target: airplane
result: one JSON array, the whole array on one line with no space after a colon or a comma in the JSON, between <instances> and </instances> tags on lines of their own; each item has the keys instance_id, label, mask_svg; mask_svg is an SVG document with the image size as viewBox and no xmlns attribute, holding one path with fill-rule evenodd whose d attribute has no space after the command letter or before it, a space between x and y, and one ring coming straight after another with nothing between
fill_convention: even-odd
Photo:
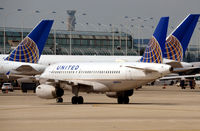
<instances>
[{"instance_id":1,"label":"airplane","mask_svg":"<svg viewBox=\"0 0 200 131\"><path fill-rule=\"evenodd\" d=\"M169 65L163 64L163 53L167 31L169 17L162 17L159 22L144 54L140 60L140 62L121 62L123 63L115 62L73 62L59 63L52 65L48 66L45 71L39 76L40 84L36 89L36 95L41 98L48 99L56 98L57 102L64 102L62 97L64 93L64 89L71 90L74 95L71 100L72 104L83 104L84 100L83 97L78 95L79 91L88 92L92 92L97 93L99 92L106 93L107 96L117 98L118 104L129 104L129 98L133 93L133 89L148 83L164 76L170 73L174 69ZM111 94L115 92L115 95Z\"/></svg>"},{"instance_id":2,"label":"airplane","mask_svg":"<svg viewBox=\"0 0 200 131\"><path fill-rule=\"evenodd\" d=\"M42 21L38 23L38 24L22 41L5 59L0 61L0 73L1 79L5 80L6 79L12 79L12 78L13 77L7 77L8 75L11 76L10 74L27 75L33 75L40 74L45 70L46 66L46 65L37 64L42 53L44 46L49 34L51 28L53 23L53 20L42 20ZM14 79L16 79L17 78L13 78Z\"/></svg>"}]
</instances>

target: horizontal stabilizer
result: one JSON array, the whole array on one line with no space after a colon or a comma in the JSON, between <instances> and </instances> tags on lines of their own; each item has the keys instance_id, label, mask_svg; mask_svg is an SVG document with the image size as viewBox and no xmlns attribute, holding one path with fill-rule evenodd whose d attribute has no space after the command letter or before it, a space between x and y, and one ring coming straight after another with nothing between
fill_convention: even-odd
<instances>
[{"instance_id":1,"label":"horizontal stabilizer","mask_svg":"<svg viewBox=\"0 0 200 131\"><path fill-rule=\"evenodd\" d=\"M136 69L144 71L146 73L148 73L159 72L156 70L145 68L143 68L131 66L125 66L128 68Z\"/></svg>"}]
</instances>

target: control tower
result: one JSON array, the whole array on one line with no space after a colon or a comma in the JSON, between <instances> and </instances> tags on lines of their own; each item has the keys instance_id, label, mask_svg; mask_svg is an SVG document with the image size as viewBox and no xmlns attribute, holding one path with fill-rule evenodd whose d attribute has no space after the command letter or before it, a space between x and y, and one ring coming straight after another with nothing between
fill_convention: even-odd
<instances>
[{"instance_id":1,"label":"control tower","mask_svg":"<svg viewBox=\"0 0 200 131\"><path fill-rule=\"evenodd\" d=\"M69 15L67 21L67 26L69 31L74 31L75 29L76 20L75 16L76 10L67 10L67 14Z\"/></svg>"}]
</instances>

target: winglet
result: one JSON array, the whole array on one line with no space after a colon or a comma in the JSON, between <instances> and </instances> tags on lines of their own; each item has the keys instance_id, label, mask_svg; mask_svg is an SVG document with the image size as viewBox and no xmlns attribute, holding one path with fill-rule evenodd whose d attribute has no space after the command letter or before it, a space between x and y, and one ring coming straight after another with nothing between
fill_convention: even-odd
<instances>
[{"instance_id":1,"label":"winglet","mask_svg":"<svg viewBox=\"0 0 200 131\"><path fill-rule=\"evenodd\" d=\"M162 17L159 22L150 41L149 40L148 46L145 51L143 55L143 56L140 61L142 62L153 63L162 63L163 61L163 54L165 51L165 43L167 32L168 25L169 19L169 17Z\"/></svg>"},{"instance_id":2,"label":"winglet","mask_svg":"<svg viewBox=\"0 0 200 131\"><path fill-rule=\"evenodd\" d=\"M43 20L23 39L23 40L9 55L5 60L11 61L22 62L36 63L38 62L43 50L45 43L47 39L53 23L53 20Z\"/></svg>"}]
</instances>

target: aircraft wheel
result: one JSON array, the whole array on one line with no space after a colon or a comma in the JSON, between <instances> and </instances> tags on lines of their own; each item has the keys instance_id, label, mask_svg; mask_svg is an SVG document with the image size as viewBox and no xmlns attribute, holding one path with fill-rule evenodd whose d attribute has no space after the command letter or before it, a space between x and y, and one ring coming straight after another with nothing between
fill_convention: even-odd
<instances>
[{"instance_id":1,"label":"aircraft wheel","mask_svg":"<svg viewBox=\"0 0 200 131\"><path fill-rule=\"evenodd\" d=\"M71 100L72 104L78 104L78 97L74 96L73 96Z\"/></svg>"},{"instance_id":2,"label":"aircraft wheel","mask_svg":"<svg viewBox=\"0 0 200 131\"><path fill-rule=\"evenodd\" d=\"M82 96L79 96L78 99L78 104L83 104L84 100Z\"/></svg>"},{"instance_id":3,"label":"aircraft wheel","mask_svg":"<svg viewBox=\"0 0 200 131\"><path fill-rule=\"evenodd\" d=\"M129 98L130 97L126 96L124 98L124 104L129 104Z\"/></svg>"},{"instance_id":4,"label":"aircraft wheel","mask_svg":"<svg viewBox=\"0 0 200 131\"><path fill-rule=\"evenodd\" d=\"M183 87L180 88L185 89L187 88L183 86Z\"/></svg>"},{"instance_id":5,"label":"aircraft wheel","mask_svg":"<svg viewBox=\"0 0 200 131\"><path fill-rule=\"evenodd\" d=\"M119 96L117 99L118 103L119 104L123 104L123 97Z\"/></svg>"},{"instance_id":6,"label":"aircraft wheel","mask_svg":"<svg viewBox=\"0 0 200 131\"><path fill-rule=\"evenodd\" d=\"M61 98L58 98L56 99L57 103L62 103L63 102L63 98L59 97Z\"/></svg>"}]
</instances>

